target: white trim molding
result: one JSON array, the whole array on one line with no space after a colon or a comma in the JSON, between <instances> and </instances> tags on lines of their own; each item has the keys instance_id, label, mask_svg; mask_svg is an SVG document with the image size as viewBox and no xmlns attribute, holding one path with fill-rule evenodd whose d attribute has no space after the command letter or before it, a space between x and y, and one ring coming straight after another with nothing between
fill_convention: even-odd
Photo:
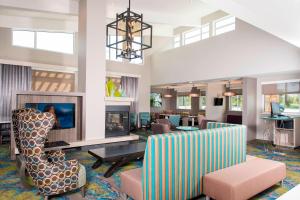
<instances>
[{"instance_id":1,"label":"white trim molding","mask_svg":"<svg viewBox=\"0 0 300 200\"><path fill-rule=\"evenodd\" d=\"M111 106L116 105L120 106L118 105L125 105L129 106L132 104L130 103L134 101L134 98L124 97L105 97L105 105L109 105Z\"/></svg>"},{"instance_id":2,"label":"white trim molding","mask_svg":"<svg viewBox=\"0 0 300 200\"><path fill-rule=\"evenodd\" d=\"M2 64L17 65L28 66L32 67L33 70L53 71L59 72L63 72L74 73L78 72L78 68L77 67L67 66L63 66L47 64L39 63L28 62L12 60L2 59L0 59L0 63Z\"/></svg>"},{"instance_id":3,"label":"white trim molding","mask_svg":"<svg viewBox=\"0 0 300 200\"><path fill-rule=\"evenodd\" d=\"M118 72L107 71L106 74L107 77L111 77L120 78L123 76L137 78L141 78L141 75L135 74L124 73Z\"/></svg>"}]
</instances>

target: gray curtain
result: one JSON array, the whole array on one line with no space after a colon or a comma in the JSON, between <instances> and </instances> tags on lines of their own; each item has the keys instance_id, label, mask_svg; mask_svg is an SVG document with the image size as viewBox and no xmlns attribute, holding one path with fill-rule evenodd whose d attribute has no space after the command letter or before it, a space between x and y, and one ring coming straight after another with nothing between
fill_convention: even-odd
<instances>
[{"instance_id":1,"label":"gray curtain","mask_svg":"<svg viewBox=\"0 0 300 200\"><path fill-rule=\"evenodd\" d=\"M136 101L132 102L130 108L130 112L134 112L138 113L138 78L130 77L122 77L121 80L121 84L122 88L124 91L127 97L134 98L135 100Z\"/></svg>"},{"instance_id":2,"label":"gray curtain","mask_svg":"<svg viewBox=\"0 0 300 200\"><path fill-rule=\"evenodd\" d=\"M32 72L31 67L12 65L4 64L0 64L0 120L2 121L6 121L10 120L11 116L11 110L12 106L11 103L12 97L12 93L15 91L26 91L31 90Z\"/></svg>"}]
</instances>

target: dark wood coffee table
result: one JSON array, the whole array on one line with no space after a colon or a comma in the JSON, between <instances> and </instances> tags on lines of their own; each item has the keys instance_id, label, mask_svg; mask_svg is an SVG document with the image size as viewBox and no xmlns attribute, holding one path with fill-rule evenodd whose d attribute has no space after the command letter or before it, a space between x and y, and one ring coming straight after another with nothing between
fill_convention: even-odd
<instances>
[{"instance_id":1,"label":"dark wood coffee table","mask_svg":"<svg viewBox=\"0 0 300 200\"><path fill-rule=\"evenodd\" d=\"M92 168L95 169L101 166L103 162L112 162L112 164L110 168L105 172L104 177L108 178L108 177L112 176L115 171L120 167L123 166L132 161L143 159L144 154L146 146L145 142L141 143L123 144L122 144L118 146L108 146L92 150L90 150L87 152L96 158L97 158L97 161L93 164Z\"/></svg>"}]
</instances>

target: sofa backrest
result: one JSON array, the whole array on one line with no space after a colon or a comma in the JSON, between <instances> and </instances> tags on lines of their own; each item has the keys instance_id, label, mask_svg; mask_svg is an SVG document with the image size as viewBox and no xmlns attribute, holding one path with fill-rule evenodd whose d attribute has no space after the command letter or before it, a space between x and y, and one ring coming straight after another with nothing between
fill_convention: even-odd
<instances>
[{"instance_id":1,"label":"sofa backrest","mask_svg":"<svg viewBox=\"0 0 300 200\"><path fill-rule=\"evenodd\" d=\"M144 199L189 199L198 196L202 194L203 186L202 177L206 174L224 168L246 161L246 126L215 123L209 123L209 129L196 131L184 132L177 132L159 135L155 135L148 137L143 164L143 195ZM212 128L214 127L222 127L220 128Z\"/></svg>"}]
</instances>

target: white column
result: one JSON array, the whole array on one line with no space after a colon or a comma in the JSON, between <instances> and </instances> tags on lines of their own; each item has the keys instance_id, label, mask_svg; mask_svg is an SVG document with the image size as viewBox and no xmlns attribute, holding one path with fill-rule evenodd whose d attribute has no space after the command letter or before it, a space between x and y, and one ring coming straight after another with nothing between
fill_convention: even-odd
<instances>
[{"instance_id":1,"label":"white column","mask_svg":"<svg viewBox=\"0 0 300 200\"><path fill-rule=\"evenodd\" d=\"M80 92L85 92L86 96L85 113L85 132L83 133L85 136L85 140L101 139L105 137L105 103L104 99L105 95L106 62L105 58L106 16L106 1L102 0L80 0L79 7L79 25L78 29L79 51L79 55L78 66L79 70L78 75L78 88Z\"/></svg>"},{"instance_id":2,"label":"white column","mask_svg":"<svg viewBox=\"0 0 300 200\"><path fill-rule=\"evenodd\" d=\"M243 110L242 114L243 124L247 126L247 140L250 141L256 139L257 125L257 79L255 78L243 78Z\"/></svg>"}]
</instances>

